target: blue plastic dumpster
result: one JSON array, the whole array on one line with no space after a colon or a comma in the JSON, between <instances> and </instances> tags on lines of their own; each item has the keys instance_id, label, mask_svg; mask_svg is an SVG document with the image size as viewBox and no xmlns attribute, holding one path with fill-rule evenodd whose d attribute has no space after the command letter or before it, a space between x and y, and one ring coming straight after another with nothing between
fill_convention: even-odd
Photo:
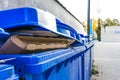
<instances>
[{"instance_id":1,"label":"blue plastic dumpster","mask_svg":"<svg viewBox=\"0 0 120 80\"><path fill-rule=\"evenodd\" d=\"M56 18L57 27L57 31L68 35L69 36L74 37L72 38L76 38L76 35L77 33L73 28L66 24L62 22L57 19Z\"/></svg>"},{"instance_id":2,"label":"blue plastic dumpster","mask_svg":"<svg viewBox=\"0 0 120 80\"><path fill-rule=\"evenodd\" d=\"M7 61L5 61L1 64L10 64L15 66L15 73L19 75L21 79L30 80L89 80L90 78L91 67L92 63L92 59L91 57L92 51L91 51L93 44L92 42L88 42L88 38L87 38L83 36L83 37L79 34L72 28L56 19L54 20L57 22L55 22L57 26L54 27L53 30L49 28L49 27L45 25L40 23L39 20L38 12L36 8L17 8L19 9L15 9L3 11L0 12L0 19L1 17L0 25L3 29L12 35L14 34L14 30L31 30L38 31L43 30L51 32L53 34L57 35L57 37L73 39L75 40L75 42L72 46L71 48L60 49L43 52L34 53L28 54L29 53L19 54L0 54L0 59L5 60L7 59ZM85 42L84 40L82 44L81 38L85 38ZM10 20L11 18L12 16L12 20ZM6 14L10 13L9 14L9 15ZM19 14L19 18L18 16Z\"/></svg>"},{"instance_id":3,"label":"blue plastic dumpster","mask_svg":"<svg viewBox=\"0 0 120 80\"><path fill-rule=\"evenodd\" d=\"M82 55L85 50L85 48L84 46L80 46L78 47L74 47L74 49L69 48L67 49L61 49L55 50L44 52L29 54L14 54L10 55L9 53L9 55L5 54L6 55L2 54L0 55L0 59L5 59L14 58L14 59L6 61L4 64L11 64L15 66L16 73L22 78L24 78L26 80L82 80ZM78 49L79 47L79 51L77 53L75 49Z\"/></svg>"},{"instance_id":4,"label":"blue plastic dumpster","mask_svg":"<svg viewBox=\"0 0 120 80\"><path fill-rule=\"evenodd\" d=\"M56 18L57 30L59 32L65 34L70 37L71 37L75 40L76 40L77 43L82 43L82 40L79 34L70 26L64 23L57 19Z\"/></svg>"},{"instance_id":5,"label":"blue plastic dumpster","mask_svg":"<svg viewBox=\"0 0 120 80\"><path fill-rule=\"evenodd\" d=\"M86 48L83 54L82 55L82 72L83 76L82 74L82 80L90 80L90 78L92 67L93 51L94 41L93 43L92 41L84 45ZM79 47L74 49L77 50L75 51L80 52L81 49Z\"/></svg>"},{"instance_id":6,"label":"blue plastic dumpster","mask_svg":"<svg viewBox=\"0 0 120 80\"><path fill-rule=\"evenodd\" d=\"M89 42L89 36L88 35L80 34L79 34L81 37L83 43L85 44Z\"/></svg>"},{"instance_id":7,"label":"blue plastic dumpster","mask_svg":"<svg viewBox=\"0 0 120 80\"><path fill-rule=\"evenodd\" d=\"M84 69L83 70L84 76L84 80L90 80L91 73L92 67L93 53L93 46L94 46L93 42L88 43L90 44L86 44L86 50L84 54L83 55L84 57L83 58L84 64L83 62Z\"/></svg>"},{"instance_id":8,"label":"blue plastic dumpster","mask_svg":"<svg viewBox=\"0 0 120 80\"><path fill-rule=\"evenodd\" d=\"M11 65L7 65L1 64L0 67L0 80L18 80L18 76L16 75L14 71L14 67Z\"/></svg>"}]
</instances>

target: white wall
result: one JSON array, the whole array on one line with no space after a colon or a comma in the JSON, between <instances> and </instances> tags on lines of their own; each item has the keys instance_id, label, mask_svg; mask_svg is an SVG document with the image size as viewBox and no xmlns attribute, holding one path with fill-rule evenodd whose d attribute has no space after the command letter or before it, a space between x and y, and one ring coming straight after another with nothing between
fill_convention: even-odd
<instances>
[{"instance_id":1,"label":"white wall","mask_svg":"<svg viewBox=\"0 0 120 80\"><path fill-rule=\"evenodd\" d=\"M116 42L120 41L120 26L109 26L104 29L103 27L101 30L101 41L112 41L113 42L118 41Z\"/></svg>"}]
</instances>

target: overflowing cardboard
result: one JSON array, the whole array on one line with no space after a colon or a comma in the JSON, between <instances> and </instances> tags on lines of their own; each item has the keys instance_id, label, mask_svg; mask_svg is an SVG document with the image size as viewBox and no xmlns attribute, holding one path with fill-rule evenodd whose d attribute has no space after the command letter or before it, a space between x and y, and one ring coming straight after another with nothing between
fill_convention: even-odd
<instances>
[{"instance_id":1,"label":"overflowing cardboard","mask_svg":"<svg viewBox=\"0 0 120 80\"><path fill-rule=\"evenodd\" d=\"M62 48L66 48L75 41L73 40L64 38L60 38L54 37L56 38L48 37L41 37L27 36L22 36L14 35L10 37L3 45L0 49L0 53L4 54L8 53L12 53L10 54L15 53L15 54L18 53L27 53L39 51L53 49Z\"/></svg>"}]
</instances>

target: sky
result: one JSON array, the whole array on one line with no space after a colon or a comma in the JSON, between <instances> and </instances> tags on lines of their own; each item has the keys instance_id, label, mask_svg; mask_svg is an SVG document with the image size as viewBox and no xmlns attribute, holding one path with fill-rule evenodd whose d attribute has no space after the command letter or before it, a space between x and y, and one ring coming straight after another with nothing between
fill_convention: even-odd
<instances>
[{"instance_id":1,"label":"sky","mask_svg":"<svg viewBox=\"0 0 120 80\"><path fill-rule=\"evenodd\" d=\"M86 18L87 18L87 0L60 0L58 1L64 5L64 7L65 7L75 16L81 21L82 20Z\"/></svg>"},{"instance_id":2,"label":"sky","mask_svg":"<svg viewBox=\"0 0 120 80\"><path fill-rule=\"evenodd\" d=\"M103 19L110 18L116 18L120 20L120 8L119 10L120 4L120 0L90 0L91 2L91 18L93 18L97 19L99 17ZM86 18L87 20L87 8L88 8L87 6L88 0L57 0L61 3L75 16L81 21L85 20ZM0 7L2 7L2 8L8 5L8 0L3 0L1 1L5 3L3 5L2 3ZM12 3L13 7L15 4L13 5Z\"/></svg>"},{"instance_id":3,"label":"sky","mask_svg":"<svg viewBox=\"0 0 120 80\"><path fill-rule=\"evenodd\" d=\"M119 10L120 4L120 0L91 0L91 17L99 18L97 17L99 17L103 19L108 18L112 18L110 19L116 18L120 20L120 8Z\"/></svg>"},{"instance_id":4,"label":"sky","mask_svg":"<svg viewBox=\"0 0 120 80\"><path fill-rule=\"evenodd\" d=\"M91 18L93 18L97 19L99 17L103 19L103 20L107 18L113 19L114 18L118 18L116 19L120 20L120 8L119 10L120 4L120 0L90 0L91 2ZM85 20L87 17L87 1L89 0L59 0L61 3L65 5L67 9L71 11L79 20Z\"/></svg>"}]
</instances>

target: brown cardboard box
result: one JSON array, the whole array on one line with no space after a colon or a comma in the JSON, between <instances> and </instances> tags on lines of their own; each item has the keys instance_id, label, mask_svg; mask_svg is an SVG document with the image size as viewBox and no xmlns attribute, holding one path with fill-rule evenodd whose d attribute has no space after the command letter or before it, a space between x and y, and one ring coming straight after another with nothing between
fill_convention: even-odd
<instances>
[{"instance_id":1,"label":"brown cardboard box","mask_svg":"<svg viewBox=\"0 0 120 80\"><path fill-rule=\"evenodd\" d=\"M7 53L12 53L10 54L15 53L29 53L38 51L47 50L61 48L65 48L67 47L74 42L74 40L62 38L57 38L43 37L39 37L25 36L20 36L14 35L10 37L6 42L0 49L0 53L6 54Z\"/></svg>"}]
</instances>

